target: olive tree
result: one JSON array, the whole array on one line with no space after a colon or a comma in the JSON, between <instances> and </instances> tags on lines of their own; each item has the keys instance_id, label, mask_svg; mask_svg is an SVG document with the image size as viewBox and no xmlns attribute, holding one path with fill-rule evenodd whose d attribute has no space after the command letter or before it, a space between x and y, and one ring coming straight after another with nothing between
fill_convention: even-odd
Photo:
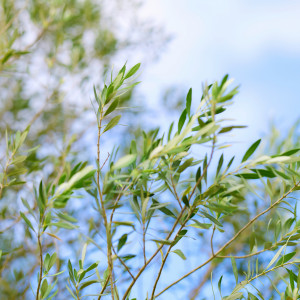
<instances>
[{"instance_id":1,"label":"olive tree","mask_svg":"<svg viewBox=\"0 0 300 300\"><path fill-rule=\"evenodd\" d=\"M1 225L0 248L0 299L156 299L182 298L197 299L299 299L300 284L298 243L300 232L297 204L299 185L299 140L298 123L286 137L279 137L275 128L265 142L256 141L241 153L228 158L229 134L232 130L242 130L243 126L230 123L222 118L222 113L228 109L238 91L227 75L218 82L203 85L202 95L199 100L193 99L192 88L188 91L177 121L170 123L165 133L159 128L146 129L136 136L126 134L125 140L123 127L129 120L125 117L139 72L140 64L128 67L127 63L117 71L105 72L118 49L131 46L116 39L105 21L104 8L91 1L30 1L23 6L23 1L1 1L1 45L0 49L1 99L1 131L0 209ZM72 102L77 94L83 101L78 105ZM99 66L96 76L92 66ZM29 37L32 41L24 46Z\"/></svg>"}]
</instances>

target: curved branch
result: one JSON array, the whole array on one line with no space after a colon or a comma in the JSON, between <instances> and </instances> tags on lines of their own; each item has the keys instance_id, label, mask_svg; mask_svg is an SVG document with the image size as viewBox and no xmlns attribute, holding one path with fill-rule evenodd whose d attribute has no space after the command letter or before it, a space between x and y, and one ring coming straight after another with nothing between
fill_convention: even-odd
<instances>
[{"instance_id":1,"label":"curved branch","mask_svg":"<svg viewBox=\"0 0 300 300\"><path fill-rule=\"evenodd\" d=\"M268 212L269 211L277 205L285 198L291 193L295 190L295 188L299 186L300 182L299 180L291 189L280 198L276 201L270 206L266 209L257 215L252 219L243 227L225 244L213 255L206 261L183 276L168 286L155 296L155 298L156 298L170 288L198 270L209 263L210 262L215 258L229 245L239 237L242 232L243 232L251 225L261 216Z\"/></svg>"}]
</instances>

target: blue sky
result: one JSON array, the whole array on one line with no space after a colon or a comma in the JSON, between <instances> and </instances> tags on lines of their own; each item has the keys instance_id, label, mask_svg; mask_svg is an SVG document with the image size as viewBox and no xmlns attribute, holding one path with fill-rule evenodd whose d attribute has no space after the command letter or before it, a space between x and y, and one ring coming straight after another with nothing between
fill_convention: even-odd
<instances>
[{"instance_id":1,"label":"blue sky","mask_svg":"<svg viewBox=\"0 0 300 300\"><path fill-rule=\"evenodd\" d=\"M174 84L187 89L193 86L194 96L194 102L201 98L201 82L219 80L226 72L235 79L235 83L241 85L240 92L234 104L226 113L226 117L235 119L235 124L249 125L248 128L234 132L230 139L241 142L234 149L241 147L246 150L248 145L268 132L270 121L275 121L284 136L287 128L300 116L300 102L298 90L300 79L300 1L266 1L216 0L212 1L196 0L147 0L143 10L144 16L151 19L157 24L161 25L174 37L158 61L146 67L142 75L141 91L146 95L148 105L154 109L161 98L161 93L165 87Z\"/></svg>"}]
</instances>

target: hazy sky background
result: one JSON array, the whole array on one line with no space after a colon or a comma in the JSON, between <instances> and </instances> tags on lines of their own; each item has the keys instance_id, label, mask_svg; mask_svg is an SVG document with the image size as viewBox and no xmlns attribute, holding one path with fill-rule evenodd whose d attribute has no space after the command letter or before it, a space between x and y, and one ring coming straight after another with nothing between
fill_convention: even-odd
<instances>
[{"instance_id":1,"label":"hazy sky background","mask_svg":"<svg viewBox=\"0 0 300 300\"><path fill-rule=\"evenodd\" d=\"M235 145L234 150L242 149L246 150L250 143L261 137L269 131L269 125L272 120L282 129L281 134L285 134L288 127L293 124L300 115L299 93L300 75L300 1L266 1L216 0L212 1L196 0L147 0L143 10L144 16L153 20L164 27L168 33L174 37L156 63L148 65L141 76L142 82L140 89L146 96L148 104L154 108L158 102L165 87L173 84L186 88L193 87L193 101L198 103L201 95L201 83L205 81L211 82L215 80L219 80L227 73L234 78L237 85L241 85L239 95L235 98L235 102L226 113L226 117L235 119L235 124L249 125L248 129L236 130L230 139L242 143ZM162 119L152 121L157 124ZM164 118L165 110L160 117Z\"/></svg>"}]
</instances>

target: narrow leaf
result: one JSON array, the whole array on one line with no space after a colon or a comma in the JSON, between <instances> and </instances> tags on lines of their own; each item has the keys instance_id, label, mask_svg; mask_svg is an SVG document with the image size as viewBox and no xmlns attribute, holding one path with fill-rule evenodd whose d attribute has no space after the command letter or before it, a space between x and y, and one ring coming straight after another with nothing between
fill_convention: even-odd
<instances>
[{"instance_id":1,"label":"narrow leaf","mask_svg":"<svg viewBox=\"0 0 300 300\"><path fill-rule=\"evenodd\" d=\"M176 253L178 256L184 260L186 260L186 258L184 254L180 249L177 249L172 251L172 252Z\"/></svg>"},{"instance_id":2,"label":"narrow leaf","mask_svg":"<svg viewBox=\"0 0 300 300\"><path fill-rule=\"evenodd\" d=\"M20 212L20 214L23 219L28 226L34 231L35 231L31 223L27 217L26 217L24 213Z\"/></svg>"},{"instance_id":3,"label":"narrow leaf","mask_svg":"<svg viewBox=\"0 0 300 300\"><path fill-rule=\"evenodd\" d=\"M235 276L236 284L238 283L238 272L236 262L234 257L231 257L231 261L234 275Z\"/></svg>"},{"instance_id":4,"label":"narrow leaf","mask_svg":"<svg viewBox=\"0 0 300 300\"><path fill-rule=\"evenodd\" d=\"M189 117L190 119L190 112L192 97L192 88L190 88L186 98L186 110Z\"/></svg>"},{"instance_id":5,"label":"narrow leaf","mask_svg":"<svg viewBox=\"0 0 300 300\"><path fill-rule=\"evenodd\" d=\"M118 124L121 117L121 115L117 115L119 116L116 116L110 120L110 122L108 123L103 131L103 133L111 129L117 125Z\"/></svg>"},{"instance_id":6,"label":"narrow leaf","mask_svg":"<svg viewBox=\"0 0 300 300\"><path fill-rule=\"evenodd\" d=\"M134 75L139 69L141 64L139 63L137 64L131 68L125 76L124 80Z\"/></svg>"},{"instance_id":7,"label":"narrow leaf","mask_svg":"<svg viewBox=\"0 0 300 300\"><path fill-rule=\"evenodd\" d=\"M278 258L285 247L285 245L283 245L277 252L270 262L266 268L267 269L273 265L274 263Z\"/></svg>"},{"instance_id":8,"label":"narrow leaf","mask_svg":"<svg viewBox=\"0 0 300 300\"><path fill-rule=\"evenodd\" d=\"M121 158L113 165L112 170L115 170L127 167L136 160L137 155L135 154L131 154L127 155Z\"/></svg>"},{"instance_id":9,"label":"narrow leaf","mask_svg":"<svg viewBox=\"0 0 300 300\"><path fill-rule=\"evenodd\" d=\"M258 140L250 146L250 147L246 152L242 160L242 162L246 161L255 151L259 145L261 141L261 139Z\"/></svg>"},{"instance_id":10,"label":"narrow leaf","mask_svg":"<svg viewBox=\"0 0 300 300\"><path fill-rule=\"evenodd\" d=\"M120 251L121 249L125 244L127 240L127 234L123 234L119 240L118 244L117 251Z\"/></svg>"}]
</instances>

